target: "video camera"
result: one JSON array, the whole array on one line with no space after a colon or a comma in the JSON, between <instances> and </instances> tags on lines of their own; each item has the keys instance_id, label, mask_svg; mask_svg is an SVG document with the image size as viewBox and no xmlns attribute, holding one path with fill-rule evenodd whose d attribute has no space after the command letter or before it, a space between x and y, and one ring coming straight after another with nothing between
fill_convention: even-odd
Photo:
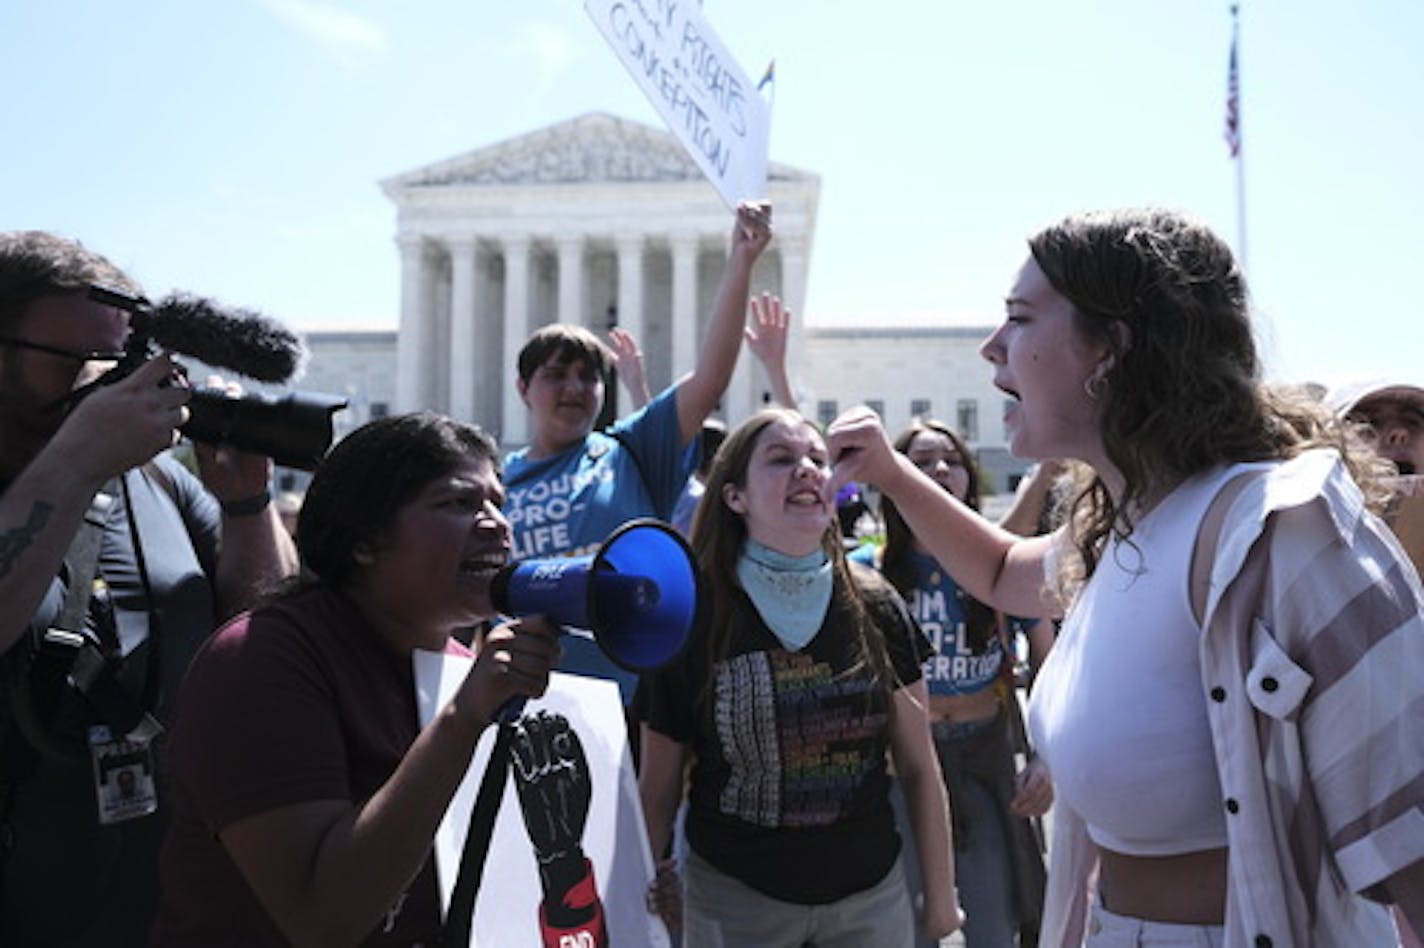
<instances>
[{"instance_id":1,"label":"video camera","mask_svg":"<svg viewBox=\"0 0 1424 948\"><path fill-rule=\"evenodd\" d=\"M294 332L258 313L220 308L210 300L187 294L172 294L157 303L107 287L91 285L88 298L129 312L131 331L122 361L92 385L109 384L125 377L157 353L157 347L189 355L209 365L228 369L261 382L284 383L298 372L307 352ZM236 396L222 389L198 386L192 392L189 421L179 430L195 442L230 444L239 449L271 457L279 465L306 470L314 470L333 440L332 415L349 404L344 397L322 393L295 391L279 396L254 393ZM75 391L74 397L83 397L91 386Z\"/></svg>"}]
</instances>

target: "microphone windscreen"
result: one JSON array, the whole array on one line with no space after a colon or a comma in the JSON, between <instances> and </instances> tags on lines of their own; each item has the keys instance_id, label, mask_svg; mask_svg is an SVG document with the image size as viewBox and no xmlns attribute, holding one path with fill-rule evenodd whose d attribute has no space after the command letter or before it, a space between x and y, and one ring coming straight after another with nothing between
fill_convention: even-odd
<instances>
[{"instance_id":1,"label":"microphone windscreen","mask_svg":"<svg viewBox=\"0 0 1424 948\"><path fill-rule=\"evenodd\" d=\"M165 348L189 355L210 365L230 369L258 381L280 383L290 380L301 368L306 354L304 344L293 331L269 317L251 310L221 306L209 299L188 293L174 293L156 302L147 313L148 329L152 339Z\"/></svg>"}]
</instances>

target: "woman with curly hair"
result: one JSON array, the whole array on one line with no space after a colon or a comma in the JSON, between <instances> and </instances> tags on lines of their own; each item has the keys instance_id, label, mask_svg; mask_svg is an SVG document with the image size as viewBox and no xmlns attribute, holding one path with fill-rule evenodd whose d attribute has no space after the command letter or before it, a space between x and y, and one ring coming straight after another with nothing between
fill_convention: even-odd
<instances>
[{"instance_id":1,"label":"woman with curly hair","mask_svg":"<svg viewBox=\"0 0 1424 948\"><path fill-rule=\"evenodd\" d=\"M643 680L645 708L640 788L653 853L664 853L683 793L685 765L690 761L683 900L666 870L650 894L650 904L675 926L678 908L685 904L684 944L844 948L863 945L910 947L915 929L889 800L888 751L902 783L927 885L921 920L926 934L938 940L959 926L946 800L930 740L920 665L924 643L900 598L874 571L847 565L832 504L824 492L829 475L826 448L818 430L793 410L762 410L730 434L714 461L693 526L692 544L708 587L711 611L676 664Z\"/></svg>"},{"instance_id":2,"label":"woman with curly hair","mask_svg":"<svg viewBox=\"0 0 1424 948\"><path fill-rule=\"evenodd\" d=\"M954 818L956 876L960 898L966 912L965 937L968 948L1012 948L1021 937L1027 945L1036 935L1041 914L1045 871L1037 834L1028 819L1044 815L1052 801L1052 787L1041 762L1032 757L1022 773L1015 773L1015 753L1025 750L1015 692L1014 636L1027 636L1031 669L1037 669L1053 643L1053 625L1046 619L1010 619L966 593L911 530L892 498L882 495L880 509L885 528L884 546L865 544L850 554L850 560L879 568L904 599L935 652L922 665L929 695L931 731ZM965 443L951 427L935 419L916 419L897 436L892 447L946 491L976 511L980 508L979 476ZM913 862L906 862L913 890L918 889Z\"/></svg>"},{"instance_id":3,"label":"woman with curly hair","mask_svg":"<svg viewBox=\"0 0 1424 948\"><path fill-rule=\"evenodd\" d=\"M1424 697L1424 591L1387 529L1367 508L1380 483L1380 460L1309 398L1261 384L1242 273L1225 243L1204 225L1176 212L1147 209L1074 215L1037 233L1006 302L1007 319L981 347L999 386L1012 400L1004 418L1018 457L1078 459L1092 470L1063 528L1045 537L1020 538L986 523L893 450L875 414L856 408L832 424L828 437L837 476L875 483L970 594L1008 613L1029 614L1066 607L1064 627L1038 678L1030 707L1030 733L1054 781L1057 804L1041 945L1140 945L1394 945L1385 903L1396 902L1416 927L1424 920L1424 730L1416 725Z\"/></svg>"}]
</instances>

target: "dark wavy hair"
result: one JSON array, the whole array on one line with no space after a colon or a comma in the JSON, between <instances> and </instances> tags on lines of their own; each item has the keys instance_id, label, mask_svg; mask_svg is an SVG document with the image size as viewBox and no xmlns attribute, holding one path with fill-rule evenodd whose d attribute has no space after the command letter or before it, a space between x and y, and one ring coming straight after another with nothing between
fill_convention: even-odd
<instances>
[{"instance_id":1,"label":"dark wavy hair","mask_svg":"<svg viewBox=\"0 0 1424 948\"><path fill-rule=\"evenodd\" d=\"M880 502L880 513L885 526L886 540L879 557L881 573L907 601L913 594L917 580L915 558L915 536L891 498L883 493ZM925 432L946 436L962 458L968 475L968 484L964 503L976 511L980 509L980 475L965 442L955 430L940 420L917 418L894 439L893 446L898 453L907 454L915 436ZM993 609L964 593L966 639L973 652L980 653L990 644L997 632L997 619Z\"/></svg>"},{"instance_id":2,"label":"dark wavy hair","mask_svg":"<svg viewBox=\"0 0 1424 948\"><path fill-rule=\"evenodd\" d=\"M1083 336L1106 346L1113 358L1098 400L1101 433L1107 457L1124 478L1123 494L1115 501L1095 475L1073 500L1072 509L1074 544L1083 561L1066 578L1066 587L1092 574L1110 534L1129 537L1134 526L1131 511L1187 478L1219 464L1290 458L1313 446L1337 447L1367 490L1374 474L1367 455L1324 408L1301 391L1264 386L1250 322L1246 281L1228 245L1204 224L1181 213L1155 207L1076 214L1047 227L1028 239L1030 252L1052 286L1072 303L1076 328Z\"/></svg>"},{"instance_id":3,"label":"dark wavy hair","mask_svg":"<svg viewBox=\"0 0 1424 948\"><path fill-rule=\"evenodd\" d=\"M355 552L360 548L378 547L386 541L399 511L431 483L449 474L467 459L489 460L496 470L500 469L496 442L481 429L429 411L383 417L363 425L337 443L316 470L298 515L296 541L304 570L298 588L321 585L337 589L347 588L356 572Z\"/></svg>"},{"instance_id":4,"label":"dark wavy hair","mask_svg":"<svg viewBox=\"0 0 1424 948\"><path fill-rule=\"evenodd\" d=\"M711 605L707 640L709 669L727 657L734 632L741 587L735 569L748 535L743 516L729 508L724 499L725 486L745 487L750 460L762 433L777 421L792 426L803 426L821 436L818 428L796 411L782 407L761 410L729 433L714 459L706 480L706 491L693 520L691 541ZM887 693L897 687L884 641L873 621L861 595L863 583L883 582L868 569L854 574L846 558L837 520L832 516L820 541L832 565L837 601L850 612L856 626L858 659L851 672L867 664Z\"/></svg>"},{"instance_id":5,"label":"dark wavy hair","mask_svg":"<svg viewBox=\"0 0 1424 948\"><path fill-rule=\"evenodd\" d=\"M22 316L31 303L43 297L84 294L91 284L100 284L129 293L140 293L139 285L105 257L75 241L48 232L31 230L0 233L0 332L13 332Z\"/></svg>"}]
</instances>

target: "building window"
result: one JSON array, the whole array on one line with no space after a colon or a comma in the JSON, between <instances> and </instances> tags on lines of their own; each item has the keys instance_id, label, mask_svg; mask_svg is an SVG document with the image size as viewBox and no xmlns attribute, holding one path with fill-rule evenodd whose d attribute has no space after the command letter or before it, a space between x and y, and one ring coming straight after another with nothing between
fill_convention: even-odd
<instances>
[{"instance_id":1,"label":"building window","mask_svg":"<svg viewBox=\"0 0 1424 948\"><path fill-rule=\"evenodd\" d=\"M885 413L883 400L879 399L867 399L865 402L866 407L873 411L883 419Z\"/></svg>"},{"instance_id":2,"label":"building window","mask_svg":"<svg viewBox=\"0 0 1424 948\"><path fill-rule=\"evenodd\" d=\"M961 399L957 402L956 415L956 427L966 441L975 442L979 440L979 425L977 400Z\"/></svg>"},{"instance_id":3,"label":"building window","mask_svg":"<svg viewBox=\"0 0 1424 948\"><path fill-rule=\"evenodd\" d=\"M910 400L910 414L912 418L928 418L931 414L931 403L930 399L919 398Z\"/></svg>"},{"instance_id":4,"label":"building window","mask_svg":"<svg viewBox=\"0 0 1424 948\"><path fill-rule=\"evenodd\" d=\"M835 419L838 413L838 404L836 400L819 400L817 403L817 419L820 425L827 426Z\"/></svg>"},{"instance_id":5,"label":"building window","mask_svg":"<svg viewBox=\"0 0 1424 948\"><path fill-rule=\"evenodd\" d=\"M389 413L389 409L388 404L382 401L372 401L369 407L369 415L372 420L386 417Z\"/></svg>"}]
</instances>

